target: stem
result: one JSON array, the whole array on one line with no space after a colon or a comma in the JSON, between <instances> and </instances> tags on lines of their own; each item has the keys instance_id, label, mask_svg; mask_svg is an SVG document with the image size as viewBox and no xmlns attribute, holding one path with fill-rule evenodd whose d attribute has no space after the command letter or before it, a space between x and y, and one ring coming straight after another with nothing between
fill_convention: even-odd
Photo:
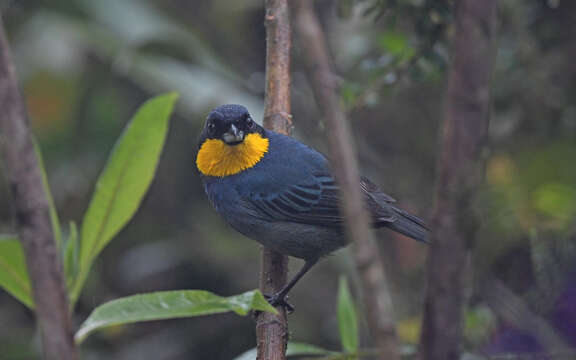
<instances>
[{"instance_id":1,"label":"stem","mask_svg":"<svg viewBox=\"0 0 576 360\"><path fill-rule=\"evenodd\" d=\"M356 264L362 283L363 297L367 314L366 318L373 338L379 351L378 359L399 360L398 348L389 285L385 275L384 268L370 223L369 216L364 205L364 200L359 183L359 173L356 152L346 116L341 104L332 64L324 34L314 10L312 0L294 0L295 18L295 27L298 33L303 56L307 67L312 88L317 102L326 122L331 156L333 160L332 165L336 179L341 189L342 201L341 206L346 222L347 231L354 244L353 251Z\"/></svg>"},{"instance_id":2,"label":"stem","mask_svg":"<svg viewBox=\"0 0 576 360\"><path fill-rule=\"evenodd\" d=\"M290 98L290 60L291 38L290 20L287 0L266 0L265 5L266 9L265 20L267 37L266 42L266 90L264 120L264 127L290 136L292 128ZM285 311L283 307L277 307L278 315L264 312L258 317L256 326L257 340L257 360L284 360L288 337L288 325ZM260 288L264 294L275 294L286 284L287 274L288 258L269 249L263 248L262 253L262 262L260 276Z\"/></svg>"},{"instance_id":3,"label":"stem","mask_svg":"<svg viewBox=\"0 0 576 360\"><path fill-rule=\"evenodd\" d=\"M6 171L16 211L16 221L20 240L21 240L30 276L35 309L41 332L44 356L48 360L74 360L78 358L73 341L73 335L69 313L69 302L65 288L65 282L52 227L49 209L49 201L44 191L41 171L29 128L25 106L17 84L15 69L11 61L9 47L0 18L0 108L2 112L0 119L0 127L2 134L0 148L3 154Z\"/></svg>"}]
</instances>

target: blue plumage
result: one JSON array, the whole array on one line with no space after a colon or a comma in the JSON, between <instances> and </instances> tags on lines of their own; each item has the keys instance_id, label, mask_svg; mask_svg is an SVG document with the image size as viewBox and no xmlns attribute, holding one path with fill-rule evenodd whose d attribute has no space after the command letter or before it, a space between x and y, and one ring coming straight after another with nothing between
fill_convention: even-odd
<instances>
[{"instance_id":1,"label":"blue plumage","mask_svg":"<svg viewBox=\"0 0 576 360\"><path fill-rule=\"evenodd\" d=\"M282 253L307 260L325 255L345 245L337 208L336 187L332 178L323 174L328 174L328 163L324 156L314 150L290 137L266 130L265 135L269 140L269 149L260 162L248 170L226 177L204 177L205 189L213 205L232 227L247 236ZM330 202L324 207L318 207L322 200Z\"/></svg>"},{"instance_id":2,"label":"blue plumage","mask_svg":"<svg viewBox=\"0 0 576 360\"><path fill-rule=\"evenodd\" d=\"M320 258L346 245L342 224L343 220L339 210L339 189L331 173L327 159L320 153L292 138L262 128L251 122L248 112L244 107L237 105L227 105L215 109L208 118L201 142L210 136L225 138L225 131L233 125L234 134L256 132L269 141L268 151L254 166L233 175L223 177L203 176L205 189L213 205L231 226L241 233L281 253L304 259L307 264L290 283L271 300L273 304L283 303L284 296L305 272ZM386 227L420 241L427 241L427 230L422 220L414 215L408 213L394 205L395 200L381 191L365 177L358 180L365 196L366 204L372 216L374 227ZM209 133L208 127L220 129Z\"/></svg>"}]
</instances>

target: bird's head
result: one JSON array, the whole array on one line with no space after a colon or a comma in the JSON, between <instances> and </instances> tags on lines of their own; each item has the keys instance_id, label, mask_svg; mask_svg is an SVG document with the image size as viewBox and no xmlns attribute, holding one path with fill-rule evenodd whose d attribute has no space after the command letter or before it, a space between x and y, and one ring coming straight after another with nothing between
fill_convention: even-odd
<instances>
[{"instance_id":1,"label":"bird's head","mask_svg":"<svg viewBox=\"0 0 576 360\"><path fill-rule=\"evenodd\" d=\"M260 161L268 149L268 141L265 130L253 120L247 109L240 105L229 104L219 106L210 112L206 120L205 125L200 137L198 156L196 160L197 166L202 174L210 176L224 176L233 175L251 167Z\"/></svg>"},{"instance_id":2,"label":"bird's head","mask_svg":"<svg viewBox=\"0 0 576 360\"><path fill-rule=\"evenodd\" d=\"M249 134L254 133L264 136L264 129L254 121L246 108L241 105L228 104L219 106L209 113L201 136L200 147L205 140L210 139L219 140L230 146L235 146L241 144Z\"/></svg>"}]
</instances>

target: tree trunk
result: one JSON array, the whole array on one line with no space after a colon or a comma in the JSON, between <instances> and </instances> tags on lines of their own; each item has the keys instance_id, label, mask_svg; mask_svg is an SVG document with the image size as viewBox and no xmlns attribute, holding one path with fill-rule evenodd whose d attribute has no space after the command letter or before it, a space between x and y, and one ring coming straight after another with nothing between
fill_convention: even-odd
<instances>
[{"instance_id":1,"label":"tree trunk","mask_svg":"<svg viewBox=\"0 0 576 360\"><path fill-rule=\"evenodd\" d=\"M455 6L455 20L451 67L449 73L442 141L438 169L438 182L436 192L436 205L432 221L432 242L428 265L428 287L426 292L421 346L422 358L429 360L459 360L462 328L462 317L465 270L468 252L475 230L471 198L483 178L484 160L482 154L486 141L490 108L490 84L495 45L496 0L459 0Z\"/></svg>"}]
</instances>

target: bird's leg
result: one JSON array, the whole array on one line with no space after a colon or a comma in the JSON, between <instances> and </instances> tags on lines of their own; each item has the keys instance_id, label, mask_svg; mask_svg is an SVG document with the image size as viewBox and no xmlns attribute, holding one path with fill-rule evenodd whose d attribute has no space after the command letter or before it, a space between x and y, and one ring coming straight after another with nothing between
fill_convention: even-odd
<instances>
[{"instance_id":1,"label":"bird's leg","mask_svg":"<svg viewBox=\"0 0 576 360\"><path fill-rule=\"evenodd\" d=\"M286 302L285 298L288 293L295 285L316 263L318 259L313 259L309 260L305 260L305 264L303 266L295 276L278 292L271 296L266 296L269 303L273 306L284 306L288 312L294 311L294 307Z\"/></svg>"}]
</instances>

